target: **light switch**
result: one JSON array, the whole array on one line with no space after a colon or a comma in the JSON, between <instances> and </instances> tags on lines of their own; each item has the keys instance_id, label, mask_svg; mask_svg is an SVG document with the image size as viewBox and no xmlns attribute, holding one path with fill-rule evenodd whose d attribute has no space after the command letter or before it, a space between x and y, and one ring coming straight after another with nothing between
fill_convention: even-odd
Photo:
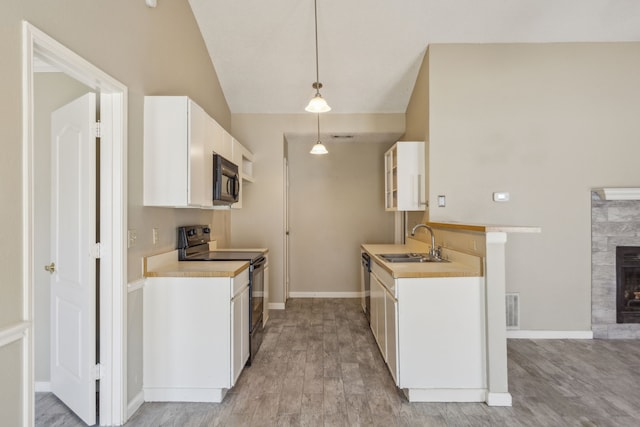
<instances>
[{"instance_id":1,"label":"light switch","mask_svg":"<svg viewBox=\"0 0 640 427\"><path fill-rule=\"evenodd\" d=\"M510 200L510 196L508 192L494 192L493 195L493 201L498 202L506 202Z\"/></svg>"},{"instance_id":2,"label":"light switch","mask_svg":"<svg viewBox=\"0 0 640 427\"><path fill-rule=\"evenodd\" d=\"M438 195L438 207L445 207L446 205L446 196L444 195Z\"/></svg>"}]
</instances>

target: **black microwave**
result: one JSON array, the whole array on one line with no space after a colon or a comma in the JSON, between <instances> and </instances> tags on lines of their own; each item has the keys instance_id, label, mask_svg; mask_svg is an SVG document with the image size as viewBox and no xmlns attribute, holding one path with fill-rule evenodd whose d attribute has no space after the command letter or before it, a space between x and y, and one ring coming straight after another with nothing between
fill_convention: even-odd
<instances>
[{"instance_id":1,"label":"black microwave","mask_svg":"<svg viewBox=\"0 0 640 427\"><path fill-rule=\"evenodd\" d=\"M213 205L229 205L238 202L239 198L240 184L237 165L217 154L213 154Z\"/></svg>"}]
</instances>

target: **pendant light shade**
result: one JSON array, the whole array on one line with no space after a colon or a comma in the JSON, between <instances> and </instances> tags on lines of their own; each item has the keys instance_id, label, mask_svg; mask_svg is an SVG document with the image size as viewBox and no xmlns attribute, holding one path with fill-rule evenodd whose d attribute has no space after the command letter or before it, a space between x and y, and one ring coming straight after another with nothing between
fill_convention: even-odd
<instances>
[{"instance_id":1,"label":"pendant light shade","mask_svg":"<svg viewBox=\"0 0 640 427\"><path fill-rule=\"evenodd\" d=\"M320 140L320 116L321 115L317 114L317 141L312 148L310 152L311 154L318 155L328 154L328 151L324 145Z\"/></svg>"},{"instance_id":2,"label":"pendant light shade","mask_svg":"<svg viewBox=\"0 0 640 427\"><path fill-rule=\"evenodd\" d=\"M314 113L321 113L330 111L331 107L327 103L325 99L324 99L318 91L314 97L313 97L305 108L306 111Z\"/></svg>"},{"instance_id":3,"label":"pendant light shade","mask_svg":"<svg viewBox=\"0 0 640 427\"><path fill-rule=\"evenodd\" d=\"M311 150L310 153L316 155L328 154L328 151L324 145L318 140Z\"/></svg>"},{"instance_id":4,"label":"pendant light shade","mask_svg":"<svg viewBox=\"0 0 640 427\"><path fill-rule=\"evenodd\" d=\"M321 95L319 90L323 87L319 80L319 71L318 48L318 35L317 12L317 0L314 0L315 33L315 44L316 66L316 81L311 85L316 91L314 96L309 103L305 108L306 111L316 113L320 113L327 112L331 110L331 108L326 101Z\"/></svg>"}]
</instances>

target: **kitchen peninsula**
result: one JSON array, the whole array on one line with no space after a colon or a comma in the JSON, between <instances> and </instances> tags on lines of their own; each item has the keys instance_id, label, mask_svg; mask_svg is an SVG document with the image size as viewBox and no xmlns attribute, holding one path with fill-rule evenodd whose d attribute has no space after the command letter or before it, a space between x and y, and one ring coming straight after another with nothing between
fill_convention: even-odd
<instances>
[{"instance_id":1,"label":"kitchen peninsula","mask_svg":"<svg viewBox=\"0 0 640 427\"><path fill-rule=\"evenodd\" d=\"M389 262L394 257L385 255L429 252L431 245L421 240L408 237L405 245L379 245L363 244L361 249L371 257L370 290L370 316L371 328L382 355L398 387L403 390L409 401L438 402L485 402L491 406L511 406L512 400L508 390L505 301L505 248L508 233L539 233L541 228L429 222L438 246L442 247L443 262Z\"/></svg>"}]
</instances>

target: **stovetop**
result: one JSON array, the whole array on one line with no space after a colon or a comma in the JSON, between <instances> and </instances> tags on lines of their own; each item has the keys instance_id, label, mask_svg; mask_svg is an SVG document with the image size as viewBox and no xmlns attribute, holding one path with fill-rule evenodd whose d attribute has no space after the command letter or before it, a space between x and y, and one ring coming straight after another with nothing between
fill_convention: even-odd
<instances>
[{"instance_id":1,"label":"stovetop","mask_svg":"<svg viewBox=\"0 0 640 427\"><path fill-rule=\"evenodd\" d=\"M262 252L226 251L209 251L205 252L200 252L185 256L181 261L254 261L264 256Z\"/></svg>"},{"instance_id":2,"label":"stovetop","mask_svg":"<svg viewBox=\"0 0 640 427\"><path fill-rule=\"evenodd\" d=\"M210 251L208 244L211 230L209 226L205 225L195 225L191 226L178 227L178 253L180 261L251 261L252 263L264 257L263 252L230 250Z\"/></svg>"}]
</instances>

